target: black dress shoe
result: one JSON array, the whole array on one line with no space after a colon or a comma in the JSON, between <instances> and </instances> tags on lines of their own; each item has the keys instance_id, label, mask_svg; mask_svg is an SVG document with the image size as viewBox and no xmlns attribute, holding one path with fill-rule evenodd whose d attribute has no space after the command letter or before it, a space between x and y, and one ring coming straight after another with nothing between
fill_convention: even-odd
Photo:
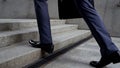
<instances>
[{"instance_id":1,"label":"black dress shoe","mask_svg":"<svg viewBox=\"0 0 120 68\"><path fill-rule=\"evenodd\" d=\"M32 46L36 46L40 45L40 42L38 41L30 40L29 42Z\"/></svg>"},{"instance_id":2,"label":"black dress shoe","mask_svg":"<svg viewBox=\"0 0 120 68\"><path fill-rule=\"evenodd\" d=\"M41 43L33 40L30 40L29 43L30 43L32 47L39 48L40 48L44 51L48 53L53 53L54 47L55 46L51 43L47 44L39 44Z\"/></svg>"},{"instance_id":3,"label":"black dress shoe","mask_svg":"<svg viewBox=\"0 0 120 68\"><path fill-rule=\"evenodd\" d=\"M97 68L103 68L100 66L98 66L99 62L97 61L92 61L91 60L90 65Z\"/></svg>"},{"instance_id":4,"label":"black dress shoe","mask_svg":"<svg viewBox=\"0 0 120 68\"><path fill-rule=\"evenodd\" d=\"M106 57L103 57L99 60L101 61L92 61L91 60L90 65L97 68L102 68L111 63L115 63L113 64L118 63L120 62L120 51L117 51L115 52L110 55Z\"/></svg>"},{"instance_id":5,"label":"black dress shoe","mask_svg":"<svg viewBox=\"0 0 120 68\"><path fill-rule=\"evenodd\" d=\"M108 57L104 58L100 58L102 59L99 61L92 61L91 60L90 65L97 68L102 68L111 63L113 62L108 58L110 57L106 58Z\"/></svg>"},{"instance_id":6,"label":"black dress shoe","mask_svg":"<svg viewBox=\"0 0 120 68\"><path fill-rule=\"evenodd\" d=\"M117 52L114 52L111 56L113 64L119 63L120 61L120 51L115 51Z\"/></svg>"}]
</instances>

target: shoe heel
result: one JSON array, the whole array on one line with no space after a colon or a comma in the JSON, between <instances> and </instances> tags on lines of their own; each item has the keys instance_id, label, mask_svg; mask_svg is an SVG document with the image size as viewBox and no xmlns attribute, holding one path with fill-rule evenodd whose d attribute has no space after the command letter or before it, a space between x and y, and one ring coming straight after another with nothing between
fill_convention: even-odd
<instances>
[{"instance_id":1,"label":"shoe heel","mask_svg":"<svg viewBox=\"0 0 120 68\"><path fill-rule=\"evenodd\" d=\"M113 64L119 63L120 61L120 57L117 57L113 58L112 63L113 61Z\"/></svg>"},{"instance_id":2,"label":"shoe heel","mask_svg":"<svg viewBox=\"0 0 120 68\"><path fill-rule=\"evenodd\" d=\"M43 48L42 49L48 53L50 54L53 53L54 49L54 45L50 45L52 46L47 46Z\"/></svg>"},{"instance_id":3,"label":"shoe heel","mask_svg":"<svg viewBox=\"0 0 120 68\"><path fill-rule=\"evenodd\" d=\"M119 63L120 61L120 51L118 51L114 53L113 52L112 59L113 64Z\"/></svg>"},{"instance_id":4,"label":"shoe heel","mask_svg":"<svg viewBox=\"0 0 120 68\"><path fill-rule=\"evenodd\" d=\"M49 49L48 53L53 53L54 49L54 47L53 47Z\"/></svg>"},{"instance_id":5,"label":"shoe heel","mask_svg":"<svg viewBox=\"0 0 120 68\"><path fill-rule=\"evenodd\" d=\"M120 60L115 60L114 59L113 64L119 63L120 61Z\"/></svg>"}]
</instances>

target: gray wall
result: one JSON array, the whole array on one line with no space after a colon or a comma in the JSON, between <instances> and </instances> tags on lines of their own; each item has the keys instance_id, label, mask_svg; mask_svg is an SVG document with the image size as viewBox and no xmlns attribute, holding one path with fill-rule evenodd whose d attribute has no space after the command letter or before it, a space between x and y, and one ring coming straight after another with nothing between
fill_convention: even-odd
<instances>
[{"instance_id":1,"label":"gray wall","mask_svg":"<svg viewBox=\"0 0 120 68\"><path fill-rule=\"evenodd\" d=\"M95 6L102 19L103 20L106 27L108 31L111 35L112 36L120 37L120 29L119 31L120 27L120 7L117 7L118 2L120 5L119 1L120 3L120 0L95 0ZM88 29L87 25L86 24L83 19L72 19L67 21L70 23L74 23L79 24L79 28L82 29Z\"/></svg>"},{"instance_id":2,"label":"gray wall","mask_svg":"<svg viewBox=\"0 0 120 68\"><path fill-rule=\"evenodd\" d=\"M105 23L105 25L107 29L112 36L119 36L120 38L120 30L119 32L120 26L120 7L118 7L117 8L116 3L117 5L120 0L95 0L95 4L96 8L98 11L98 12ZM33 0L0 0L0 18L35 18L35 14L34 9ZM51 18L58 18L58 11L57 0L48 0L49 13ZM68 23L79 24L79 28L82 29L88 29L87 25L86 24L83 19L72 19L67 21Z\"/></svg>"},{"instance_id":3,"label":"gray wall","mask_svg":"<svg viewBox=\"0 0 120 68\"><path fill-rule=\"evenodd\" d=\"M33 0L0 0L0 18L35 18L34 5ZM48 0L49 3L48 4L50 16L52 18L58 18L57 0Z\"/></svg>"},{"instance_id":4,"label":"gray wall","mask_svg":"<svg viewBox=\"0 0 120 68\"><path fill-rule=\"evenodd\" d=\"M33 2L32 1L34 0L0 0L0 18L31 18L35 17L33 10Z\"/></svg>"}]
</instances>

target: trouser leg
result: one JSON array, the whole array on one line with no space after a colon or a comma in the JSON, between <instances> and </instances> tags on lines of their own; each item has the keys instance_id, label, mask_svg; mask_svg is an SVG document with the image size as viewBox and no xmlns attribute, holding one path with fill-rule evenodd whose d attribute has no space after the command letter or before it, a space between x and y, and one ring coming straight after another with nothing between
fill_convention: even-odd
<instances>
[{"instance_id":1,"label":"trouser leg","mask_svg":"<svg viewBox=\"0 0 120 68\"><path fill-rule=\"evenodd\" d=\"M81 12L82 12L84 20L85 20L92 33L100 47L101 55L104 56L108 55L114 52L114 51L118 51L118 49L112 41L109 34L106 29L103 22L93 6L93 5L89 2L94 0L92 0L75 0L76 5L80 13Z\"/></svg>"},{"instance_id":2,"label":"trouser leg","mask_svg":"<svg viewBox=\"0 0 120 68\"><path fill-rule=\"evenodd\" d=\"M51 29L49 28L51 28L50 25L50 20L48 12L48 9L47 0L34 0L34 2L36 14L38 27L40 36L40 40L41 44L47 44L52 43Z\"/></svg>"}]
</instances>

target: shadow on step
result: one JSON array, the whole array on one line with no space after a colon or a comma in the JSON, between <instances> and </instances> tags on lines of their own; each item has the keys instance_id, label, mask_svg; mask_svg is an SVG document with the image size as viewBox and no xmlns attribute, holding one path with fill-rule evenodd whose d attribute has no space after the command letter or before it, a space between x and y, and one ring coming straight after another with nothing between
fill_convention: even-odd
<instances>
[{"instance_id":1,"label":"shadow on step","mask_svg":"<svg viewBox=\"0 0 120 68\"><path fill-rule=\"evenodd\" d=\"M64 47L58 50L57 50L53 53L45 56L44 54L45 54L43 51L42 55L43 53L43 57L38 60L37 61L27 65L22 68L36 68L40 67L45 64L48 63L56 58L61 55L73 49L79 45L85 42L91 38L92 38L92 35L91 35L87 37L82 40L81 40L78 42L74 44L67 46Z\"/></svg>"}]
</instances>

